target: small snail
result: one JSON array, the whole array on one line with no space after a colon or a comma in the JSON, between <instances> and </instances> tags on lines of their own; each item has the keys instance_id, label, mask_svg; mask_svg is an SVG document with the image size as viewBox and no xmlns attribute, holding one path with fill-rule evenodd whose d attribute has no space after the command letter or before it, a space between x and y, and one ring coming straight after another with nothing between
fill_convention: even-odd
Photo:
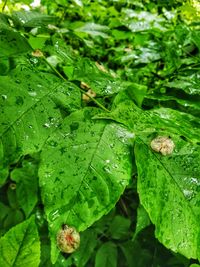
<instances>
[{"instance_id":1,"label":"small snail","mask_svg":"<svg viewBox=\"0 0 200 267\"><path fill-rule=\"evenodd\" d=\"M151 145L150 143L152 150L153 150L157 152L159 152L163 155L168 155L172 153L174 149L175 145L172 139L171 139L167 136L159 136L157 137L151 141Z\"/></svg>"},{"instance_id":2,"label":"small snail","mask_svg":"<svg viewBox=\"0 0 200 267\"><path fill-rule=\"evenodd\" d=\"M65 224L66 225L63 225L61 230L58 232L57 237L57 243L58 247L62 252L67 253L71 253L73 252L79 247L80 243L80 236L76 229Z\"/></svg>"}]
</instances>

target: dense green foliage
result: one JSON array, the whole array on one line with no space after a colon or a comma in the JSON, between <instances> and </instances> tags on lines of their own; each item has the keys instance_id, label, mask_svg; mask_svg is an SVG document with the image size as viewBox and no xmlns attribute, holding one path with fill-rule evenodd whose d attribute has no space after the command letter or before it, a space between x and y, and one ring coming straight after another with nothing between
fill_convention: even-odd
<instances>
[{"instance_id":1,"label":"dense green foliage","mask_svg":"<svg viewBox=\"0 0 200 267\"><path fill-rule=\"evenodd\" d=\"M14 5L17 1L8 1L1 4L0 23L0 233L0 267L20 266L65 267L69 266L86 267L94 266L99 267L192 267L199 266L200 256L200 164L200 80L200 18L197 4L193 1L189 2L156 0L152 1L117 0L113 1L99 0L95 1L79 0L67 1L61 0L51 1L43 0L40 7L26 11L20 7L30 7L31 1L24 1ZM56 236L63 224L73 226L81 233L81 241L79 249L71 255L61 253L57 245ZM164 155L153 150L150 142L157 136L166 136L173 140L175 147L172 153Z\"/></svg>"}]
</instances>

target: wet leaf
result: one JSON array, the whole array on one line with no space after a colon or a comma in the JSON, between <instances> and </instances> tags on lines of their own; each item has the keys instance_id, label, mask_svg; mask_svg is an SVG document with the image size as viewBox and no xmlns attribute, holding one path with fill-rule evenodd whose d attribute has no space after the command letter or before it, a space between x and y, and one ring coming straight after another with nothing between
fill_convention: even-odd
<instances>
[{"instance_id":1,"label":"wet leaf","mask_svg":"<svg viewBox=\"0 0 200 267\"><path fill-rule=\"evenodd\" d=\"M19 158L22 155L39 151L48 137L58 126L62 120L61 111L70 112L79 108L81 99L79 89L72 83L62 81L55 76L50 74L30 70L30 69L19 67L6 76L0 76L0 91L1 95L0 100L1 109L0 128L0 160L1 164L0 171L1 174L0 185L3 184L7 176L7 170L8 164L16 162Z\"/></svg>"},{"instance_id":2,"label":"wet leaf","mask_svg":"<svg viewBox=\"0 0 200 267\"><path fill-rule=\"evenodd\" d=\"M198 204L200 200L200 176L199 159L200 151L199 147L186 142L175 136L173 140L174 140L176 147L175 151L169 156L163 156L151 150L149 145L138 139L135 146L136 163L138 171L138 191L141 203L147 211L152 222L156 226L155 234L159 241L174 252L179 253L189 258L199 258L200 253L199 248L199 223L200 213L198 208Z\"/></svg>"},{"instance_id":3,"label":"wet leaf","mask_svg":"<svg viewBox=\"0 0 200 267\"><path fill-rule=\"evenodd\" d=\"M41 156L41 163L39 171L40 183L43 201L51 235L52 249L52 262L56 261L59 252L56 246L55 235L63 223L69 225L75 226L78 231L83 231L102 216L110 211L114 206L123 192L131 177L131 157L130 148L133 135L120 125L113 123L109 124L103 121L90 120L99 111L88 108L74 113L65 119L59 129L48 139L46 144L43 149Z\"/></svg>"},{"instance_id":4,"label":"wet leaf","mask_svg":"<svg viewBox=\"0 0 200 267\"><path fill-rule=\"evenodd\" d=\"M111 119L119 122L125 125L138 136L159 131L167 132L176 133L185 137L194 142L199 142L200 133L199 128L200 125L194 116L178 111L168 108L162 108L164 107L148 110L144 110L137 107L134 103L129 97L126 92L122 92L116 97L113 106L112 112L98 115L97 118Z\"/></svg>"}]
</instances>

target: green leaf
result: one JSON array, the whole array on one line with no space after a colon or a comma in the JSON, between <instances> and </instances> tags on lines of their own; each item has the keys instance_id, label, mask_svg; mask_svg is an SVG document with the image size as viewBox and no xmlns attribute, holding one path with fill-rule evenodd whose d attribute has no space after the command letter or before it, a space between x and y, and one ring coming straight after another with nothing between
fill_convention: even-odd
<instances>
[{"instance_id":1,"label":"green leaf","mask_svg":"<svg viewBox=\"0 0 200 267\"><path fill-rule=\"evenodd\" d=\"M193 73L192 75L186 76L179 76L175 79L170 82L167 82L165 85L168 87L177 89L182 90L186 93L190 95L194 95L199 96L200 94L200 89L199 74L197 73L198 74Z\"/></svg>"},{"instance_id":2,"label":"green leaf","mask_svg":"<svg viewBox=\"0 0 200 267\"><path fill-rule=\"evenodd\" d=\"M142 11L137 11L129 9L125 8L127 9L123 9L123 14L124 18L123 19L122 24L124 24L133 32L137 32L153 30L166 31L165 25L166 27L166 22L164 18L160 17L156 14L150 13L152 12Z\"/></svg>"},{"instance_id":3,"label":"green leaf","mask_svg":"<svg viewBox=\"0 0 200 267\"><path fill-rule=\"evenodd\" d=\"M31 218L16 226L12 228L0 239L0 249L1 253L0 262L0 266L8 267L15 266L25 267L26 266L35 267L39 266L40 260L40 243L36 224L33 216Z\"/></svg>"},{"instance_id":4,"label":"green leaf","mask_svg":"<svg viewBox=\"0 0 200 267\"><path fill-rule=\"evenodd\" d=\"M117 248L115 244L111 242L106 242L108 243L104 243L97 252L95 259L95 267L103 267L101 266L108 267L117 267Z\"/></svg>"},{"instance_id":5,"label":"green leaf","mask_svg":"<svg viewBox=\"0 0 200 267\"><path fill-rule=\"evenodd\" d=\"M129 230L131 223L130 219L124 217L119 215L115 216L109 227L108 231L113 239L122 239L127 238L128 234L129 234Z\"/></svg>"},{"instance_id":6,"label":"green leaf","mask_svg":"<svg viewBox=\"0 0 200 267\"><path fill-rule=\"evenodd\" d=\"M143 110L137 107L134 103L125 92L121 92L115 99L113 106L112 112L98 115L97 118L111 119L124 124L133 132L140 137L149 133L160 131L178 134L183 136L187 138L193 142L199 142L200 138L200 131L199 124L195 117L191 116L191 115L168 108L160 108L149 110Z\"/></svg>"},{"instance_id":7,"label":"green leaf","mask_svg":"<svg viewBox=\"0 0 200 267\"><path fill-rule=\"evenodd\" d=\"M127 89L129 95L131 99L132 99L137 103L140 108L141 106L147 91L147 86L142 85L140 84L134 83L130 83L130 85Z\"/></svg>"},{"instance_id":8,"label":"green leaf","mask_svg":"<svg viewBox=\"0 0 200 267\"><path fill-rule=\"evenodd\" d=\"M50 74L39 72L29 69L19 67L12 72L11 72L9 76L0 76L0 89L1 99L0 97L1 112L3 115L0 119L0 160L1 164L0 169L1 176L0 185L4 183L7 176L7 167L9 163L13 163L17 161L21 155L32 153L39 151L48 137L58 126L62 120L61 109L68 113L79 108L80 106L80 93L78 88L72 83L62 81L55 76Z\"/></svg>"},{"instance_id":9,"label":"green leaf","mask_svg":"<svg viewBox=\"0 0 200 267\"><path fill-rule=\"evenodd\" d=\"M189 258L200 258L200 252L199 247L200 243L199 234L199 222L200 214L198 206L200 199L199 190L200 192L200 169L199 165L200 159L200 148L184 141L179 138L174 136L173 139L176 147L173 153L168 156L163 156L151 150L149 145L138 139L135 146L135 154L138 173L138 191L141 203L147 211L152 222L156 226L155 234L159 241L174 252L179 253Z\"/></svg>"},{"instance_id":10,"label":"green leaf","mask_svg":"<svg viewBox=\"0 0 200 267\"><path fill-rule=\"evenodd\" d=\"M91 257L98 242L97 235L97 233L92 229L88 229L81 234L81 239L80 246L77 252L74 253L69 257L65 263L65 266L69 266L69 267L73 265L73 262L76 263L76 266L81 267L85 267L87 263Z\"/></svg>"},{"instance_id":11,"label":"green leaf","mask_svg":"<svg viewBox=\"0 0 200 267\"><path fill-rule=\"evenodd\" d=\"M41 154L41 162L39 171L40 183L42 193L42 197L49 226L52 244L52 262L56 261L58 253L55 237L57 232L63 223L70 225L74 225L79 231L83 231L93 223L111 210L123 192L131 177L131 159L130 148L132 135L124 128L117 124L100 121L91 120L92 116L99 112L95 109L86 108L80 111L73 113L64 120L61 126L48 140Z\"/></svg>"},{"instance_id":12,"label":"green leaf","mask_svg":"<svg viewBox=\"0 0 200 267\"><path fill-rule=\"evenodd\" d=\"M76 80L84 82L91 87L91 89L99 95L111 95L120 91L124 90L126 87L126 83L123 82L119 79L113 77L109 74L102 71L98 69L94 62L87 58L78 58L78 60L74 62L73 61L72 67L73 65L73 73L70 78L70 80Z\"/></svg>"},{"instance_id":13,"label":"green leaf","mask_svg":"<svg viewBox=\"0 0 200 267\"><path fill-rule=\"evenodd\" d=\"M24 220L24 216L21 210L17 209L10 209L10 210L8 214L3 222L3 229L6 230L10 229L12 227L20 223Z\"/></svg>"},{"instance_id":14,"label":"green leaf","mask_svg":"<svg viewBox=\"0 0 200 267\"><path fill-rule=\"evenodd\" d=\"M140 204L138 208L137 209L137 219L136 228L134 233L133 238L132 240L134 241L138 234L144 229L151 224L148 214L142 205Z\"/></svg>"},{"instance_id":15,"label":"green leaf","mask_svg":"<svg viewBox=\"0 0 200 267\"><path fill-rule=\"evenodd\" d=\"M7 27L3 27L0 31L1 31L0 38L0 52L1 50L0 58L5 57L9 57L14 56L31 51L32 49L25 38L18 32L17 32L12 29Z\"/></svg>"},{"instance_id":16,"label":"green leaf","mask_svg":"<svg viewBox=\"0 0 200 267\"><path fill-rule=\"evenodd\" d=\"M175 107L179 106L181 110L182 110L185 112L198 117L200 116L200 108L199 101L197 97L191 98L187 97L187 99L182 99L175 96L167 95L166 93L162 95L161 94L157 94L149 95L145 98L148 99L150 102L151 100L151 105L154 106L156 101L157 102L160 104L170 107L170 106Z\"/></svg>"},{"instance_id":17,"label":"green leaf","mask_svg":"<svg viewBox=\"0 0 200 267\"><path fill-rule=\"evenodd\" d=\"M18 12L13 12L12 17L14 21L17 25L20 25L26 27L32 27L47 26L48 24L52 24L55 23L56 19L56 17L55 16L51 16L37 12L33 11L16 11Z\"/></svg>"},{"instance_id":18,"label":"green leaf","mask_svg":"<svg viewBox=\"0 0 200 267\"><path fill-rule=\"evenodd\" d=\"M82 33L86 33L90 35L96 37L94 36L99 36L103 38L107 38L110 36L107 34L106 33L109 29L110 28L104 25L97 24L92 22L87 22L89 23L84 23L83 26L76 28L75 29L75 33L81 32Z\"/></svg>"},{"instance_id":19,"label":"green leaf","mask_svg":"<svg viewBox=\"0 0 200 267\"><path fill-rule=\"evenodd\" d=\"M11 179L16 182L16 193L18 201L20 207L24 212L26 216L26 218L29 216L36 204L38 199L37 196L38 187L37 174L37 163L32 161L24 160L22 164L22 168L18 168L14 169L11 173Z\"/></svg>"},{"instance_id":20,"label":"green leaf","mask_svg":"<svg viewBox=\"0 0 200 267\"><path fill-rule=\"evenodd\" d=\"M127 263L128 264L123 266L138 267L151 266L150 264L152 261L152 252L149 251L141 246L139 242L135 241L134 242L129 240L129 241L118 244L123 253Z\"/></svg>"}]
</instances>

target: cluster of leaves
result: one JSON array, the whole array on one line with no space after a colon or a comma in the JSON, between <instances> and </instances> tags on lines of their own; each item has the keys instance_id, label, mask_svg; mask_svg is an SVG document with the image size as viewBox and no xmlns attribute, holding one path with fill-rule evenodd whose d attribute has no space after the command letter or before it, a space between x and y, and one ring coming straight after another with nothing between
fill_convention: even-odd
<instances>
[{"instance_id":1,"label":"cluster of leaves","mask_svg":"<svg viewBox=\"0 0 200 267\"><path fill-rule=\"evenodd\" d=\"M53 1L42 0L42 6L31 11L12 11L13 3L3 4L3 9L11 12L0 13L0 105L1 109L0 128L0 235L0 266L83 266L178 267L199 266L200 250L199 204L200 200L200 127L199 119L200 111L200 84L199 80L200 70L199 52L200 54L199 23L195 21L180 1L137 1L133 0L97 1L78 0L70 1L59 0ZM64 223L73 226L81 233L81 246L74 254L67 256L60 253L56 243L56 234ZM159 135L169 136L175 144L175 149L171 155L164 156L152 150L150 146L151 140ZM184 19L187 14L191 18L189 26ZM32 1L24 1L27 5ZM199 17L195 13L195 20Z\"/></svg>"}]
</instances>

